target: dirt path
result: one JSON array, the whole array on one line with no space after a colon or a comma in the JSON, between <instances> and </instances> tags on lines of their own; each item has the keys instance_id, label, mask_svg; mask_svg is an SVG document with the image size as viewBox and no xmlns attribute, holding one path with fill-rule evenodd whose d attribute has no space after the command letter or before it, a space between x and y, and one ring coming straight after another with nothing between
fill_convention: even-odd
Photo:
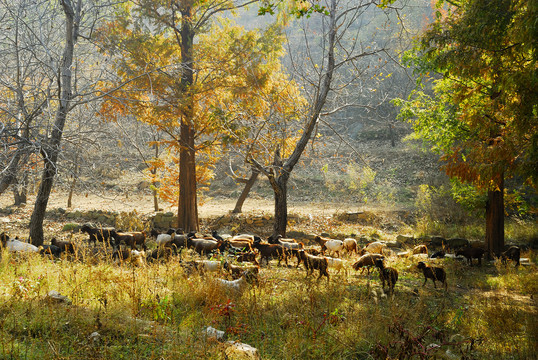
<instances>
[{"instance_id":1,"label":"dirt path","mask_svg":"<svg viewBox=\"0 0 538 360\"><path fill-rule=\"evenodd\" d=\"M154 212L153 205L153 198L149 195L116 196L92 194L78 194L74 195L72 200L73 210L78 209L83 211L88 210L98 209L110 211L130 211L135 210L141 214L146 214ZM355 211L359 210L356 206L344 204L320 203L289 203L287 212L291 213L321 216L331 216L336 212ZM209 217L223 215L227 214L234 208L236 199L213 198L207 199L199 205L199 213L200 217ZM243 207L243 212L266 213L273 213L274 209L274 205L273 201L265 199L247 199ZM48 208L66 208L67 202L67 194L61 193L53 193L50 198ZM6 207L13 204L13 199L10 193L4 193L0 198L0 207ZM178 207L171 207L161 201L162 210L176 212ZM30 196L28 205L26 205L29 211L33 206L34 197Z\"/></svg>"}]
</instances>

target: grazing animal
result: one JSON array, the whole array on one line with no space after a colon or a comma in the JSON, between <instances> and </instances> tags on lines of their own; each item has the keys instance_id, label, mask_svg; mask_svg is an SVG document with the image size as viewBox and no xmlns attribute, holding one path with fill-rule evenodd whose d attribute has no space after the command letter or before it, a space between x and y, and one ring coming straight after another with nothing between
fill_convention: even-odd
<instances>
[{"instance_id":1,"label":"grazing animal","mask_svg":"<svg viewBox=\"0 0 538 360\"><path fill-rule=\"evenodd\" d=\"M336 253L339 257L339 253L343 248L343 241L334 239L326 238L320 236L316 236L314 239L321 247L321 252L323 255L327 249L333 253Z\"/></svg>"},{"instance_id":2,"label":"grazing animal","mask_svg":"<svg viewBox=\"0 0 538 360\"><path fill-rule=\"evenodd\" d=\"M112 256L113 262L120 263L128 261L133 265L139 266L143 266L145 265L144 261L146 257L145 251L141 251L130 249L132 250L124 249L115 250Z\"/></svg>"},{"instance_id":3,"label":"grazing animal","mask_svg":"<svg viewBox=\"0 0 538 360\"><path fill-rule=\"evenodd\" d=\"M195 239L190 239L190 247L192 247L197 253L201 255L206 254L218 248L224 243L221 241L213 240L209 239L205 239L193 238Z\"/></svg>"},{"instance_id":4,"label":"grazing animal","mask_svg":"<svg viewBox=\"0 0 538 360\"><path fill-rule=\"evenodd\" d=\"M395 285L398 279L398 272L395 268L389 267L385 267L383 259L376 259L375 262L375 266L379 269L380 279L382 283L383 290L385 286L386 281L389 288L389 291L393 293Z\"/></svg>"},{"instance_id":5,"label":"grazing animal","mask_svg":"<svg viewBox=\"0 0 538 360\"><path fill-rule=\"evenodd\" d=\"M39 246L39 254L43 255L47 255L55 257L60 257L62 251L61 250L58 246L52 245L44 245L46 244Z\"/></svg>"},{"instance_id":6,"label":"grazing animal","mask_svg":"<svg viewBox=\"0 0 538 360\"><path fill-rule=\"evenodd\" d=\"M147 254L146 261L150 262L154 262L160 260L165 260L169 259L172 255L173 253L173 249L169 247L160 247L153 250ZM181 253L181 248L180 251Z\"/></svg>"},{"instance_id":7,"label":"grazing animal","mask_svg":"<svg viewBox=\"0 0 538 360\"><path fill-rule=\"evenodd\" d=\"M466 258L470 266L472 266L472 259L474 258L478 259L478 265L481 266L482 255L483 256L485 252L485 250L481 248L480 248L469 247L462 250L457 251L455 255L458 256L462 255Z\"/></svg>"},{"instance_id":8,"label":"grazing animal","mask_svg":"<svg viewBox=\"0 0 538 360\"><path fill-rule=\"evenodd\" d=\"M76 250L76 248L74 244L68 241L62 241L55 239L57 238L52 238L51 241L51 245L58 247L62 253L64 252L72 254L74 254Z\"/></svg>"},{"instance_id":9,"label":"grazing animal","mask_svg":"<svg viewBox=\"0 0 538 360\"><path fill-rule=\"evenodd\" d=\"M259 241L255 241L252 246L259 251L260 255L260 259L259 263L262 264L264 257L268 266L271 258L278 258L278 265L280 265L281 260L284 259L287 266L288 265L286 249L281 246L283 245L276 244L272 244L262 243Z\"/></svg>"},{"instance_id":10,"label":"grazing animal","mask_svg":"<svg viewBox=\"0 0 538 360\"><path fill-rule=\"evenodd\" d=\"M351 238L345 238L343 241L343 248L349 253L353 252L358 253L357 245L357 241L355 239Z\"/></svg>"},{"instance_id":11,"label":"grazing animal","mask_svg":"<svg viewBox=\"0 0 538 360\"><path fill-rule=\"evenodd\" d=\"M444 269L440 267L433 267L424 263L425 262L419 262L417 265L418 269L422 270L423 274L424 274L425 280L422 286L425 286L428 278L432 279L434 284L434 288L436 288L436 280L440 281L444 286L447 291L447 286L446 273Z\"/></svg>"},{"instance_id":12,"label":"grazing animal","mask_svg":"<svg viewBox=\"0 0 538 360\"><path fill-rule=\"evenodd\" d=\"M386 247L386 244L382 242L377 241L368 244L359 251L359 255L365 255L366 253L375 254L379 254L383 255L383 251Z\"/></svg>"},{"instance_id":13,"label":"grazing animal","mask_svg":"<svg viewBox=\"0 0 538 360\"><path fill-rule=\"evenodd\" d=\"M344 267L344 261L341 259L334 258L330 257L324 257L327 259L328 263L328 267L336 270L337 274L339 274L342 269L344 269L344 273L347 274L347 270Z\"/></svg>"},{"instance_id":14,"label":"grazing animal","mask_svg":"<svg viewBox=\"0 0 538 360\"><path fill-rule=\"evenodd\" d=\"M96 245L97 241L102 242L108 245L111 244L112 237L112 233L116 229L109 227L105 228L101 228L93 227L88 224L84 224L80 229L81 232L85 232L89 235L88 244L94 243L94 247Z\"/></svg>"},{"instance_id":15,"label":"grazing animal","mask_svg":"<svg viewBox=\"0 0 538 360\"><path fill-rule=\"evenodd\" d=\"M352 263L352 268L357 271L357 270L361 269L361 275L364 271L364 268L368 269L367 270L368 275L370 271L370 267L375 266L375 261L379 259L384 259L384 256L379 254L363 254L353 265Z\"/></svg>"},{"instance_id":16,"label":"grazing animal","mask_svg":"<svg viewBox=\"0 0 538 360\"><path fill-rule=\"evenodd\" d=\"M308 276L312 274L314 270L319 270L318 281L322 276L326 276L329 281L329 275L327 270L328 268L328 262L327 258L318 256L311 255L307 253L303 250L299 250L299 255L302 261L305 265L306 271Z\"/></svg>"},{"instance_id":17,"label":"grazing animal","mask_svg":"<svg viewBox=\"0 0 538 360\"><path fill-rule=\"evenodd\" d=\"M271 244L294 243L297 243L295 239L289 238L283 238L281 234L275 235L277 236L272 235L268 237L267 242Z\"/></svg>"},{"instance_id":18,"label":"grazing animal","mask_svg":"<svg viewBox=\"0 0 538 360\"><path fill-rule=\"evenodd\" d=\"M147 247L145 243L146 235L142 232L117 232L114 230L111 235L115 242L116 247L119 247L123 242L126 246L130 246L134 250L138 250L137 245L141 245L144 250L147 250Z\"/></svg>"},{"instance_id":19,"label":"grazing animal","mask_svg":"<svg viewBox=\"0 0 538 360\"><path fill-rule=\"evenodd\" d=\"M249 272L244 272L241 277L235 280L215 279L216 283L222 288L227 291L238 294L242 292L246 287L250 283L257 283L257 274L247 273Z\"/></svg>"},{"instance_id":20,"label":"grazing animal","mask_svg":"<svg viewBox=\"0 0 538 360\"><path fill-rule=\"evenodd\" d=\"M2 233L0 236L0 241L3 247L4 247L10 252L37 252L39 251L38 247L37 247L32 244L28 243L18 240L18 238L12 239L6 234Z\"/></svg>"},{"instance_id":21,"label":"grazing animal","mask_svg":"<svg viewBox=\"0 0 538 360\"><path fill-rule=\"evenodd\" d=\"M231 264L228 262L224 262L223 264L223 268L229 272L232 276L233 279L237 279L241 277L246 272L255 274L257 276L259 272L259 267L257 266L240 266Z\"/></svg>"},{"instance_id":22,"label":"grazing animal","mask_svg":"<svg viewBox=\"0 0 538 360\"><path fill-rule=\"evenodd\" d=\"M428 254L428 251L427 246L422 244L423 245L418 245L413 248L412 250L412 254Z\"/></svg>"},{"instance_id":23,"label":"grazing animal","mask_svg":"<svg viewBox=\"0 0 538 360\"><path fill-rule=\"evenodd\" d=\"M521 251L519 247L515 246L511 246L505 251L501 253L501 260L503 264L506 264L507 260L509 259L514 261L517 268L520 264L520 255Z\"/></svg>"},{"instance_id":24,"label":"grazing animal","mask_svg":"<svg viewBox=\"0 0 538 360\"><path fill-rule=\"evenodd\" d=\"M248 262L252 263L257 266L259 266L259 264L256 259L257 253L253 252L255 251L252 251L248 252L236 253L236 261L239 262Z\"/></svg>"},{"instance_id":25,"label":"grazing animal","mask_svg":"<svg viewBox=\"0 0 538 360\"><path fill-rule=\"evenodd\" d=\"M440 250L436 252L434 252L431 256L431 258L444 258L446 254L444 250Z\"/></svg>"}]
</instances>

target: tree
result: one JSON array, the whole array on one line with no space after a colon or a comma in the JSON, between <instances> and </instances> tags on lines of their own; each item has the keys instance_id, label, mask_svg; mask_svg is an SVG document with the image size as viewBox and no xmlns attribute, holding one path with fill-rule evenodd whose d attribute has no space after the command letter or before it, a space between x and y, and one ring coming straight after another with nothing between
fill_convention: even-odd
<instances>
[{"instance_id":1,"label":"tree","mask_svg":"<svg viewBox=\"0 0 538 360\"><path fill-rule=\"evenodd\" d=\"M213 24L217 14L244 6L252 2L225 1L218 4L203 2L175 2L163 4L153 1L139 1L133 9L127 8L118 16L116 21L101 32L102 42L112 55L121 54L115 58L119 82L128 81L127 85L110 97L104 112L110 116L119 113L134 115L136 119L150 123L156 126L170 138L162 144L169 147L173 162L177 162L178 168L170 169L170 178L179 183L178 200L178 225L186 231L198 229L197 194L198 185L210 179L210 167L218 154L218 145L242 136L245 130L236 123L244 109L237 104L246 104L255 97L258 84L264 84L271 69L266 63L273 63L280 46L272 37L275 28L268 29L261 35L254 31L245 31L222 20L220 26ZM163 186L159 191L165 196L173 194L170 186ZM174 158L178 152L180 158Z\"/></svg>"},{"instance_id":2,"label":"tree","mask_svg":"<svg viewBox=\"0 0 538 360\"><path fill-rule=\"evenodd\" d=\"M486 246L490 255L499 255L504 246L504 205L505 179L512 178L521 183L527 183L537 188L538 95L535 89L538 76L537 57L537 8L527 1L505 0L492 2L481 0L466 0L457 2L438 1L435 20L420 38L416 47L410 55L410 62L423 74L422 84L432 80L429 71L438 74L433 82L434 96L419 90L413 93L408 102L398 101L403 106L401 117L413 118L415 131L443 154L447 174L486 190L488 194L486 205Z\"/></svg>"},{"instance_id":3,"label":"tree","mask_svg":"<svg viewBox=\"0 0 538 360\"><path fill-rule=\"evenodd\" d=\"M268 178L274 192L275 212L274 234L285 235L287 224L287 188L289 179L310 140L315 137L317 127L323 118L353 106L357 106L357 97L347 97L344 90L350 87L357 86L359 77L365 74L370 66L367 62L359 63L360 60L383 53L386 49L381 45L374 44L366 46L362 46L361 20L365 21L382 10L376 7L379 3L372 1L357 1L330 0L316 2L313 6L304 8L294 8L293 13L300 17L304 27L301 31L303 35L303 51L294 50L291 61L294 74L306 90L308 109L292 145L288 147L278 146L273 151L272 162L262 161L254 155L249 156L249 161ZM314 50L313 44L319 44L320 49Z\"/></svg>"}]
</instances>

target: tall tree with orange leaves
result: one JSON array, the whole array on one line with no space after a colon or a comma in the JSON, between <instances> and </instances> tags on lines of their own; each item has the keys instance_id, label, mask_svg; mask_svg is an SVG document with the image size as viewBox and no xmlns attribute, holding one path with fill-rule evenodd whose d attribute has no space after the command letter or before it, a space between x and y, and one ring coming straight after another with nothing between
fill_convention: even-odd
<instances>
[{"instance_id":1,"label":"tall tree with orange leaves","mask_svg":"<svg viewBox=\"0 0 538 360\"><path fill-rule=\"evenodd\" d=\"M413 120L415 131L442 153L447 174L487 191L486 212L486 232L485 243L490 255L499 255L504 246L504 205L505 179L510 178L529 185L536 190L538 183L538 95L536 88L538 82L538 54L537 50L538 34L538 7L530 2L519 0L486 1L482 0L464 0L453 2L437 1L436 19L421 37L408 59L422 74L423 84L432 80L431 74L436 74L432 85L436 93L432 96L422 91L416 91L408 101L397 101L402 107L401 116Z\"/></svg>"},{"instance_id":2,"label":"tall tree with orange leaves","mask_svg":"<svg viewBox=\"0 0 538 360\"><path fill-rule=\"evenodd\" d=\"M270 27L262 33L255 31L246 31L224 19L218 21L217 14L250 3L229 1L222 2L218 7L203 1L180 2L138 1L132 6L124 7L115 20L99 31L99 40L113 60L118 78L116 83L103 83L104 92L124 82L121 89L108 96L102 112L109 118L119 115L132 115L138 120L152 124L169 136L163 143L169 150L170 157L168 163L159 160L155 165L168 166L170 183L161 189L162 194L169 198L178 195L178 225L186 231L198 230L197 191L199 185L211 179L211 166L219 155L220 145L245 136L249 132L239 120L248 114L264 111L255 100L260 89L269 86L272 72L278 71L279 57L282 50L279 40L281 36L278 27Z\"/></svg>"}]
</instances>

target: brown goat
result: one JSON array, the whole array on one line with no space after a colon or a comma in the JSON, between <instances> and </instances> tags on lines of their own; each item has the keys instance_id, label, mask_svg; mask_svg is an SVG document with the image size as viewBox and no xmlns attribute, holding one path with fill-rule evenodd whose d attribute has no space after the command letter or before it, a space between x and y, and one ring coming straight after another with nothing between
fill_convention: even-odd
<instances>
[{"instance_id":1,"label":"brown goat","mask_svg":"<svg viewBox=\"0 0 538 360\"><path fill-rule=\"evenodd\" d=\"M462 256L466 257L470 266L472 266L472 259L474 258L478 259L478 265L481 266L482 255L483 256L485 252L485 250L481 248L477 248L469 247L462 250L457 251L455 255L458 256L462 255Z\"/></svg>"},{"instance_id":2,"label":"brown goat","mask_svg":"<svg viewBox=\"0 0 538 360\"><path fill-rule=\"evenodd\" d=\"M229 272L232 276L233 279L237 279L244 275L246 274L244 273L250 273L256 275L256 279L259 272L259 267L257 266L240 266L231 264L227 262L223 262L223 268Z\"/></svg>"},{"instance_id":3,"label":"brown goat","mask_svg":"<svg viewBox=\"0 0 538 360\"><path fill-rule=\"evenodd\" d=\"M428 278L432 279L434 284L434 288L436 288L436 280L440 281L444 286L447 291L447 286L446 273L444 269L440 267L433 267L424 263L425 262L419 262L417 265L418 269L422 270L423 274L424 274L425 280L422 286L425 286Z\"/></svg>"},{"instance_id":4,"label":"brown goat","mask_svg":"<svg viewBox=\"0 0 538 360\"><path fill-rule=\"evenodd\" d=\"M390 292L394 292L395 283L397 282L398 278L398 273L396 269L391 267L385 267L383 259L376 259L375 262L375 266L379 268L380 279L382 283L383 290L385 286L385 282L386 280Z\"/></svg>"},{"instance_id":5,"label":"brown goat","mask_svg":"<svg viewBox=\"0 0 538 360\"><path fill-rule=\"evenodd\" d=\"M113 230L111 233L112 238L114 238L116 247L119 247L123 242L126 246L130 246L132 250L133 249L138 250L137 245L141 245L144 250L148 250L145 244L146 235L142 232L117 232Z\"/></svg>"},{"instance_id":6,"label":"brown goat","mask_svg":"<svg viewBox=\"0 0 538 360\"><path fill-rule=\"evenodd\" d=\"M299 256L304 264L307 272L307 276L311 275L315 269L319 270L319 275L318 280L324 275L329 281L328 266L328 261L325 257L321 257L308 254L303 250L299 250Z\"/></svg>"},{"instance_id":7,"label":"brown goat","mask_svg":"<svg viewBox=\"0 0 538 360\"><path fill-rule=\"evenodd\" d=\"M257 253L253 251L249 251L251 252L244 252L236 254L236 261L239 262L250 262L258 266L259 264L256 259Z\"/></svg>"},{"instance_id":8,"label":"brown goat","mask_svg":"<svg viewBox=\"0 0 538 360\"><path fill-rule=\"evenodd\" d=\"M62 252L73 254L75 253L76 248L74 244L68 241L62 241L55 239L57 238L52 238L51 241L51 245L57 246L60 250Z\"/></svg>"},{"instance_id":9,"label":"brown goat","mask_svg":"<svg viewBox=\"0 0 538 360\"><path fill-rule=\"evenodd\" d=\"M269 264L270 258L278 258L278 265L280 265L281 260L284 259L287 266L288 265L287 254L287 250L280 245L276 244L270 244L262 243L258 241L255 241L252 246L259 251L260 255L261 255L260 260L260 265L265 257L267 264Z\"/></svg>"},{"instance_id":10,"label":"brown goat","mask_svg":"<svg viewBox=\"0 0 538 360\"><path fill-rule=\"evenodd\" d=\"M514 261L517 268L520 264L520 256L521 252L519 247L515 246L512 246L505 251L501 253L501 260L503 264L506 264L507 260L509 259Z\"/></svg>"},{"instance_id":11,"label":"brown goat","mask_svg":"<svg viewBox=\"0 0 538 360\"><path fill-rule=\"evenodd\" d=\"M384 259L384 256L379 254L365 254L360 257L354 264L352 264L353 269L357 271L358 270L362 268L361 273L361 275L364 271L364 268L367 268L367 273L369 274L371 266L375 266L375 261L379 259Z\"/></svg>"}]
</instances>

